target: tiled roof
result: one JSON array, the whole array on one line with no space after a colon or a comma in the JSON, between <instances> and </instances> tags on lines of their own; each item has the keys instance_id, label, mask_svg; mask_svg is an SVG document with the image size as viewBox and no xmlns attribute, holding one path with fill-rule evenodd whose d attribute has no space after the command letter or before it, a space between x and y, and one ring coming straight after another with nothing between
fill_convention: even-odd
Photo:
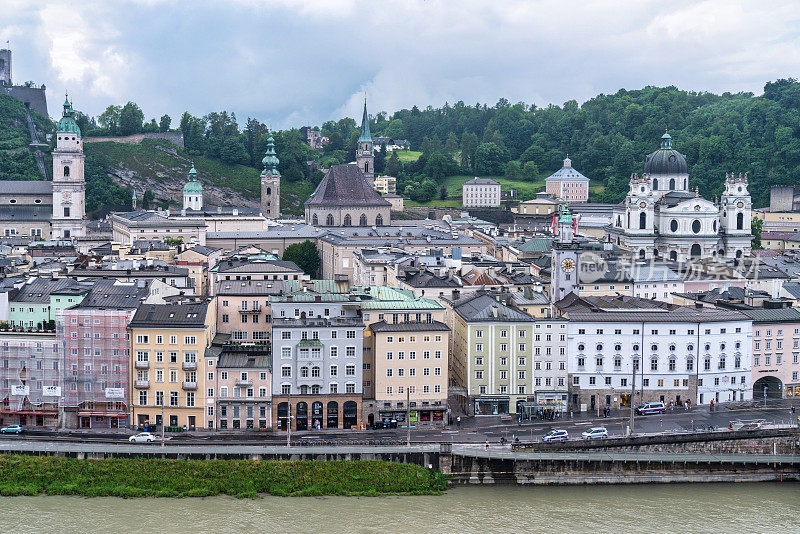
<instances>
[{"instance_id":1,"label":"tiled roof","mask_svg":"<svg viewBox=\"0 0 800 534\"><path fill-rule=\"evenodd\" d=\"M571 321L588 322L663 322L667 323L680 322L713 322L747 320L748 318L737 311L709 308L701 308L673 305L657 301L625 296L617 297L604 296L600 297L577 297L573 292L555 304Z\"/></svg>"},{"instance_id":2,"label":"tiled roof","mask_svg":"<svg viewBox=\"0 0 800 534\"><path fill-rule=\"evenodd\" d=\"M50 294L83 294L88 292L92 288L92 283L79 282L71 278L50 279L48 278L36 278L30 282L24 285L14 299L14 302L41 303L50 303Z\"/></svg>"},{"instance_id":3,"label":"tiled roof","mask_svg":"<svg viewBox=\"0 0 800 534\"><path fill-rule=\"evenodd\" d=\"M450 331L450 329L446 324L437 321L433 321L429 323L417 322L385 323L385 321L381 321L370 325L370 329L375 332L425 332L446 331Z\"/></svg>"},{"instance_id":4,"label":"tiled roof","mask_svg":"<svg viewBox=\"0 0 800 534\"><path fill-rule=\"evenodd\" d=\"M269 369L272 365L272 360L271 356L263 354L256 355L252 355L245 352L227 352L227 348L219 357L216 367L229 369L234 368L263 369Z\"/></svg>"},{"instance_id":5,"label":"tiled roof","mask_svg":"<svg viewBox=\"0 0 800 534\"><path fill-rule=\"evenodd\" d=\"M533 321L533 317L522 311L514 309L498 301L486 293L479 292L473 295L467 296L451 302L454 311L467 322L526 322Z\"/></svg>"},{"instance_id":6,"label":"tiled roof","mask_svg":"<svg viewBox=\"0 0 800 534\"><path fill-rule=\"evenodd\" d=\"M757 309L742 310L742 312L749 317L756 323L789 322L800 323L800 310L793 308L779 308L775 309L759 308Z\"/></svg>"},{"instance_id":7,"label":"tiled roof","mask_svg":"<svg viewBox=\"0 0 800 534\"><path fill-rule=\"evenodd\" d=\"M282 293L284 290L284 281L248 280L222 280L217 283L216 295L273 295Z\"/></svg>"},{"instance_id":8,"label":"tiled roof","mask_svg":"<svg viewBox=\"0 0 800 534\"><path fill-rule=\"evenodd\" d=\"M37 221L49 221L52 216L52 205L4 205L0 207L0 221L7 221L11 222L16 221L28 221L32 222ZM1 182L4 184L10 182Z\"/></svg>"},{"instance_id":9,"label":"tiled roof","mask_svg":"<svg viewBox=\"0 0 800 534\"><path fill-rule=\"evenodd\" d=\"M313 206L390 206L389 202L384 199L373 187L357 165L353 164L345 165L332 165L314 192L304 205Z\"/></svg>"},{"instance_id":10,"label":"tiled roof","mask_svg":"<svg viewBox=\"0 0 800 534\"><path fill-rule=\"evenodd\" d=\"M500 186L500 183L492 179L486 178L476 177L466 182L462 185L495 185Z\"/></svg>"},{"instance_id":11,"label":"tiled roof","mask_svg":"<svg viewBox=\"0 0 800 534\"><path fill-rule=\"evenodd\" d=\"M46 195L52 195L53 189L51 181L41 180L28 181L8 180L4 180L2 183L2 193L11 195L15 194Z\"/></svg>"},{"instance_id":12,"label":"tiled roof","mask_svg":"<svg viewBox=\"0 0 800 534\"><path fill-rule=\"evenodd\" d=\"M144 304L139 307L130 324L131 327L138 327L142 328L153 327L163 328L172 326L180 328L192 327L205 328L205 318L208 306L207 302L200 304Z\"/></svg>"}]
</instances>

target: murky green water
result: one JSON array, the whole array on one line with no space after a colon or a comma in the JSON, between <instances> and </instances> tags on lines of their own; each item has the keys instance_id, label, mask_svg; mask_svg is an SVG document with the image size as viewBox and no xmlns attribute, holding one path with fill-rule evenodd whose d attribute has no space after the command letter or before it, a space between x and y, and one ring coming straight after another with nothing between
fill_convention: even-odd
<instances>
[{"instance_id":1,"label":"murky green water","mask_svg":"<svg viewBox=\"0 0 800 534\"><path fill-rule=\"evenodd\" d=\"M561 533L584 532L680 533L689 532L800 532L800 483L775 484L659 485L575 487L458 487L439 497L326 498L288 498L270 497L254 500L240 500L224 497L197 499L132 499L61 497L22 497L0 498L0 532L26 533L137 532L146 533L179 532L219 533L231 532L264 533L437 533L540 532Z\"/></svg>"}]
</instances>

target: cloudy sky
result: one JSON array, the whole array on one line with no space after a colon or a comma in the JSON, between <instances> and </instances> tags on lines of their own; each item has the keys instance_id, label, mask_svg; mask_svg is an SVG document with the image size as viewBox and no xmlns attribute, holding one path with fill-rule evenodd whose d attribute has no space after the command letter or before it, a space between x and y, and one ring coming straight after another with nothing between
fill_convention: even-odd
<instances>
[{"instance_id":1,"label":"cloudy sky","mask_svg":"<svg viewBox=\"0 0 800 534\"><path fill-rule=\"evenodd\" d=\"M125 1L85 0L66 2L4 0L0 16L0 41L11 41L15 83L31 80L47 85L51 115L57 113L65 89L70 91L76 107L96 116L108 105L136 101L148 118L168 113L175 119L185 110L200 115L216 110L234 110L241 125L250 115L275 128L313 124L347 115L357 117L365 93L372 112L459 101L495 103L499 97L541 105L575 99L582 102L596 94L651 85L673 85L692 90L760 92L766 80L800 76L800 8L797 0L730 1L632 0L366 0L233 0L219 1L135 0Z\"/></svg>"}]
</instances>

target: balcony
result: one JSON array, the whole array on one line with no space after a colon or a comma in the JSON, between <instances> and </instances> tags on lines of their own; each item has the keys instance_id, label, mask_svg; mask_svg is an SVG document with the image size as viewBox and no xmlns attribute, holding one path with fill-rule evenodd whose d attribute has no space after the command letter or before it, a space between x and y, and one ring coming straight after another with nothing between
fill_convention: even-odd
<instances>
[{"instance_id":1,"label":"balcony","mask_svg":"<svg viewBox=\"0 0 800 534\"><path fill-rule=\"evenodd\" d=\"M145 389L150 387L149 380L140 380L136 379L134 383L134 387L138 389Z\"/></svg>"},{"instance_id":2,"label":"balcony","mask_svg":"<svg viewBox=\"0 0 800 534\"><path fill-rule=\"evenodd\" d=\"M245 380L240 379L236 380L236 386L241 387L252 387L253 384L251 380Z\"/></svg>"},{"instance_id":3,"label":"balcony","mask_svg":"<svg viewBox=\"0 0 800 534\"><path fill-rule=\"evenodd\" d=\"M242 306L238 307L238 312L241 313L247 313L258 314L262 312L262 308L259 306L249 308L247 307L240 307Z\"/></svg>"},{"instance_id":4,"label":"balcony","mask_svg":"<svg viewBox=\"0 0 800 534\"><path fill-rule=\"evenodd\" d=\"M197 368L197 362L186 362L185 360L182 364L182 369L185 370L196 370Z\"/></svg>"},{"instance_id":5,"label":"balcony","mask_svg":"<svg viewBox=\"0 0 800 534\"><path fill-rule=\"evenodd\" d=\"M137 360L135 363L135 368L138 369L149 369L150 365L149 360L147 361L141 361Z\"/></svg>"},{"instance_id":6,"label":"balcony","mask_svg":"<svg viewBox=\"0 0 800 534\"><path fill-rule=\"evenodd\" d=\"M182 384L182 388L186 390L196 390L197 388L197 381L191 382L184 381Z\"/></svg>"}]
</instances>

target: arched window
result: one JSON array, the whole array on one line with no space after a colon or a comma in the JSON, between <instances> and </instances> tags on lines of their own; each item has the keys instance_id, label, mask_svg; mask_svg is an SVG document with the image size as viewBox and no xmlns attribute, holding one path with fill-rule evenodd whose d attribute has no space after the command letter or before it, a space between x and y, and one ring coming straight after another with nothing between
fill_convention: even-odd
<instances>
[{"instance_id":1,"label":"arched window","mask_svg":"<svg viewBox=\"0 0 800 534\"><path fill-rule=\"evenodd\" d=\"M271 188L269 187L267 187L266 192L267 195L270 195L271 193Z\"/></svg>"},{"instance_id":2,"label":"arched window","mask_svg":"<svg viewBox=\"0 0 800 534\"><path fill-rule=\"evenodd\" d=\"M653 184L652 186L653 190L657 190L658 188L658 183L657 179L654 178L653 180Z\"/></svg>"},{"instance_id":3,"label":"arched window","mask_svg":"<svg viewBox=\"0 0 800 534\"><path fill-rule=\"evenodd\" d=\"M328 214L326 220L326 226L333 226L334 224L334 219L332 214Z\"/></svg>"},{"instance_id":4,"label":"arched window","mask_svg":"<svg viewBox=\"0 0 800 534\"><path fill-rule=\"evenodd\" d=\"M367 160L364 164L364 171L365 173L369 173L369 163Z\"/></svg>"},{"instance_id":5,"label":"arched window","mask_svg":"<svg viewBox=\"0 0 800 534\"><path fill-rule=\"evenodd\" d=\"M362 214L360 217L359 222L359 226L366 226L368 225L367 218L365 214Z\"/></svg>"},{"instance_id":6,"label":"arched window","mask_svg":"<svg viewBox=\"0 0 800 534\"><path fill-rule=\"evenodd\" d=\"M645 259L646 255L646 253L645 249L640 249L639 251L639 255L640 259Z\"/></svg>"},{"instance_id":7,"label":"arched window","mask_svg":"<svg viewBox=\"0 0 800 534\"><path fill-rule=\"evenodd\" d=\"M351 226L352 224L352 220L350 215L348 214L347 214L344 219L343 227L344 226Z\"/></svg>"},{"instance_id":8,"label":"arched window","mask_svg":"<svg viewBox=\"0 0 800 534\"><path fill-rule=\"evenodd\" d=\"M670 190L674 190L675 188L675 179L673 178L671 178L669 182L669 188Z\"/></svg>"},{"instance_id":9,"label":"arched window","mask_svg":"<svg viewBox=\"0 0 800 534\"><path fill-rule=\"evenodd\" d=\"M700 233L701 229L701 224L700 220L695 219L692 223L692 229L693 233L697 234Z\"/></svg>"},{"instance_id":10,"label":"arched window","mask_svg":"<svg viewBox=\"0 0 800 534\"><path fill-rule=\"evenodd\" d=\"M318 218L317 214L314 214L312 218L312 225L316 226L320 223L318 223Z\"/></svg>"},{"instance_id":11,"label":"arched window","mask_svg":"<svg viewBox=\"0 0 800 534\"><path fill-rule=\"evenodd\" d=\"M675 251L671 251L669 255L670 260L673 261L677 261L677 252Z\"/></svg>"},{"instance_id":12,"label":"arched window","mask_svg":"<svg viewBox=\"0 0 800 534\"><path fill-rule=\"evenodd\" d=\"M701 249L700 245L695 243L696 244L693 244L690 250L690 256L693 257L700 257L701 255Z\"/></svg>"},{"instance_id":13,"label":"arched window","mask_svg":"<svg viewBox=\"0 0 800 534\"><path fill-rule=\"evenodd\" d=\"M378 226L382 226L383 224L383 219L381 215L380 214L376 216L375 225Z\"/></svg>"},{"instance_id":14,"label":"arched window","mask_svg":"<svg viewBox=\"0 0 800 534\"><path fill-rule=\"evenodd\" d=\"M639 219L639 228L642 229L646 229L647 219L647 214L644 212L640 212Z\"/></svg>"},{"instance_id":15,"label":"arched window","mask_svg":"<svg viewBox=\"0 0 800 534\"><path fill-rule=\"evenodd\" d=\"M627 227L630 228L631 226L631 218L630 211L627 215Z\"/></svg>"},{"instance_id":16,"label":"arched window","mask_svg":"<svg viewBox=\"0 0 800 534\"><path fill-rule=\"evenodd\" d=\"M64 175L65 177L69 177L70 175L70 170L69 166L64 166L63 172L64 170Z\"/></svg>"},{"instance_id":17,"label":"arched window","mask_svg":"<svg viewBox=\"0 0 800 534\"><path fill-rule=\"evenodd\" d=\"M676 219L672 219L670 222L670 230L673 232L677 232L678 228L678 222Z\"/></svg>"},{"instance_id":18,"label":"arched window","mask_svg":"<svg viewBox=\"0 0 800 534\"><path fill-rule=\"evenodd\" d=\"M300 376L304 378L307 378L309 375L309 371L308 367L304 367L306 366L300 368Z\"/></svg>"},{"instance_id":19,"label":"arched window","mask_svg":"<svg viewBox=\"0 0 800 534\"><path fill-rule=\"evenodd\" d=\"M744 225L744 221L743 214L741 212L737 214L736 225L737 230L742 230Z\"/></svg>"},{"instance_id":20,"label":"arched window","mask_svg":"<svg viewBox=\"0 0 800 534\"><path fill-rule=\"evenodd\" d=\"M603 345L601 344L597 344L596 346L596 350L599 352L603 350Z\"/></svg>"}]
</instances>

